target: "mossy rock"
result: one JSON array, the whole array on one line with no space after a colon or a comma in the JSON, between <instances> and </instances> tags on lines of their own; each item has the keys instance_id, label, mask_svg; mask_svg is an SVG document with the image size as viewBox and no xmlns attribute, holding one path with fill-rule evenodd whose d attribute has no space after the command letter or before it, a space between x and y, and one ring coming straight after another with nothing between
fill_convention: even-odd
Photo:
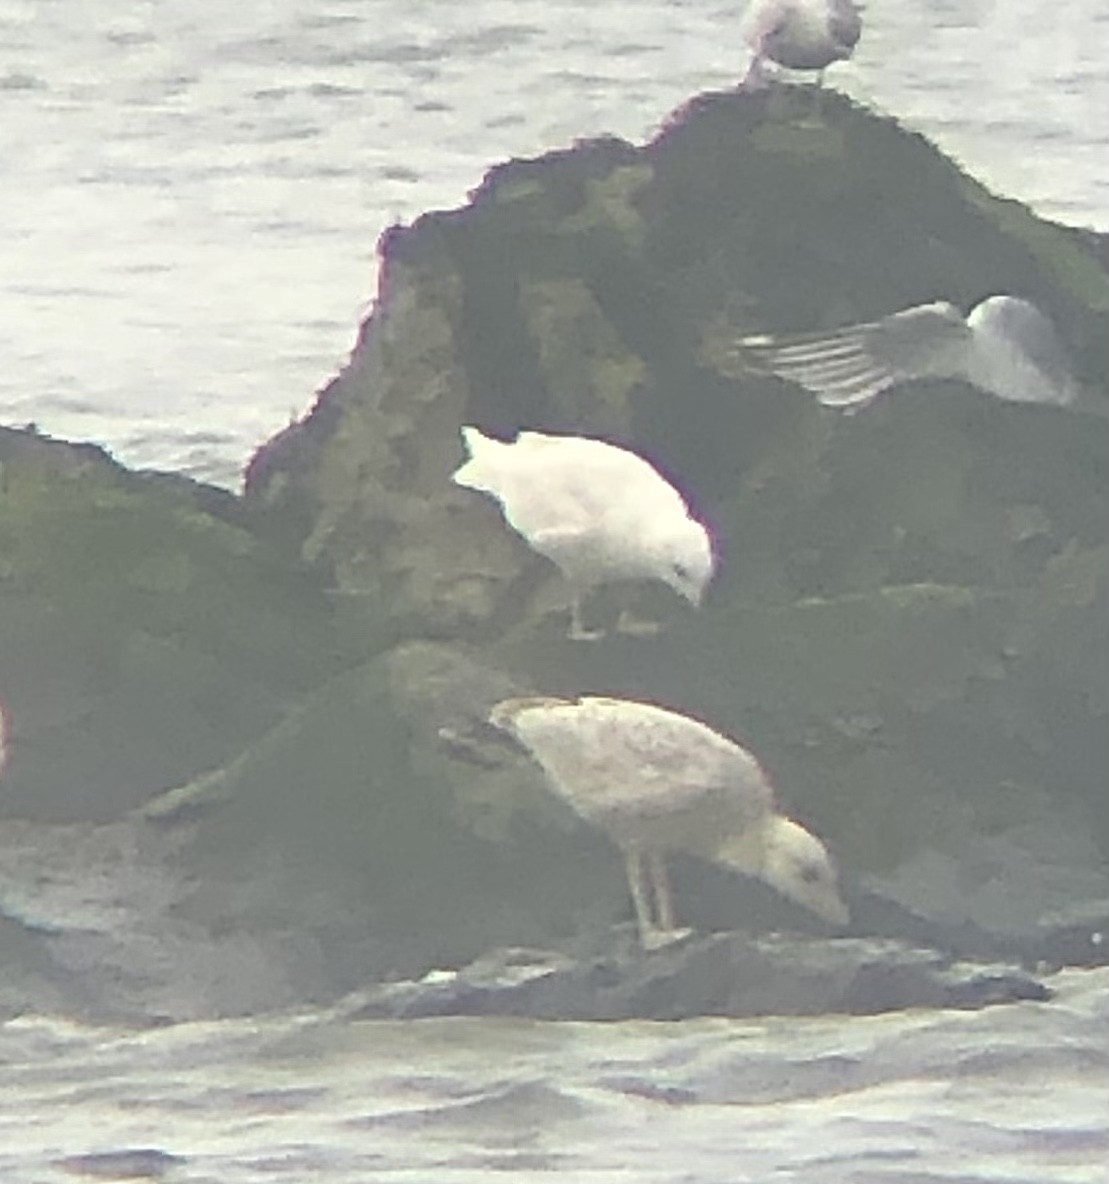
<instances>
[{"instance_id":1,"label":"mossy rock","mask_svg":"<svg viewBox=\"0 0 1109 1184\"><path fill-rule=\"evenodd\" d=\"M627 898L615 852L559 809L532 765L481 736L482 711L505 690L629 695L694 713L749 744L775 775L784 806L827 838L851 875L885 871L925 847L1053 819L1105 836L1107 741L1109 430L1100 418L999 402L956 383L917 383L850 419L818 407L803 391L735 367L735 338L754 331L829 327L942 296L966 306L995 291L1031 297L1054 317L1085 381L1109 393L1109 279L1087 240L990 194L919 136L830 92L816 121L809 91L696 99L645 147L607 138L494 169L464 209L430 214L382 239L381 296L348 364L308 414L257 453L242 501L185 482L130 475L97 452L5 433L0 508L0 645L13 737L4 808L47 817L108 818L173 786L147 813L151 825L195 827L183 857L198 886L184 910L201 927L310 933L341 981L462 960L493 944L554 940L623 915ZM507 530L490 501L451 484L465 422L505 435L521 428L596 434L644 452L677 479L720 543L722 567L698 613L656 588L636 593L664 625L659 636L570 645L552 570ZM615 599L604 591L590 608L612 619Z\"/></svg>"},{"instance_id":2,"label":"mossy rock","mask_svg":"<svg viewBox=\"0 0 1109 1184\"><path fill-rule=\"evenodd\" d=\"M303 552L334 570L341 588L372 591L403 634L474 639L525 683L555 694L597 690L663 701L733 730L779 770L788 804L820 825L858 867L877 867L963 826L1002 826L1012 810L1033 814L1054 798L1101 817L1100 769L1109 763L1103 674L1109 654L1096 602L1073 604L1061 573L1097 569L1109 500L1109 433L1104 420L1053 408L1008 405L956 382L917 383L853 418L822 409L803 391L735 367L733 343L743 333L835 326L941 296L966 306L998 290L1031 297L1055 318L1084 378L1109 393L1109 278L1087 240L987 191L916 133L828 92L815 119L810 91L778 89L769 95L706 95L693 100L645 147L607 138L493 169L466 208L427 216L383 239L383 303L366 326L351 366L321 398L319 409L261 460L247 487L247 503L277 513L292 497L306 515ZM656 641L613 639L589 651L568 647L550 610L553 572L508 532L488 499L450 485L461 422L506 434L523 427L598 435L642 450L677 479L718 537L723 566L699 615L658 593L643 593L667 629Z\"/></svg>"},{"instance_id":3,"label":"mossy rock","mask_svg":"<svg viewBox=\"0 0 1109 1184\"><path fill-rule=\"evenodd\" d=\"M194 830L183 855L183 870L197 887L178 915L215 931L242 925L257 934L279 934L290 927L318 942L352 978L338 985L351 989L368 978L458 964L499 943L567 940L581 919L621 916L626 905L621 864L604 840L588 831L544 788L538 772L524 756L486 733L481 725L489 706L515 689L510 679L466 649L433 643L409 642L326 682L264 738L223 769L162 795L142 812L148 822L159 827L188 826Z\"/></svg>"},{"instance_id":4,"label":"mossy rock","mask_svg":"<svg viewBox=\"0 0 1109 1184\"><path fill-rule=\"evenodd\" d=\"M131 474L94 448L54 442L6 430L0 437L0 570L4 591L0 614L3 691L11 735L3 799L5 812L54 819L107 819L206 768L223 762L273 724L296 698L342 659L325 591L317 576L257 539L247 528L237 499L182 479Z\"/></svg>"}]
</instances>

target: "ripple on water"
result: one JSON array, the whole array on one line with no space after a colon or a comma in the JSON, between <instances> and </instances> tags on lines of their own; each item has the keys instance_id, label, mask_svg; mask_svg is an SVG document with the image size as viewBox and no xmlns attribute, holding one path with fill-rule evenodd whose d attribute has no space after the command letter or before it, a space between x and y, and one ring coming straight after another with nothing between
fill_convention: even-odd
<instances>
[{"instance_id":1,"label":"ripple on water","mask_svg":"<svg viewBox=\"0 0 1109 1184\"><path fill-rule=\"evenodd\" d=\"M563 1024L491 1019L351 1022L338 1010L131 1031L28 1018L0 1026L0 1180L46 1184L83 1178L217 1180L222 1184L310 1180L315 1184L362 1184L371 1179L480 1181L493 1171L536 1181L555 1170L586 1184L633 1173L638 1184L803 1178L806 1184L964 1180L998 1184L1093 1184L1108 1157L1106 1013L1109 973L1105 968L1054 975L1055 1001L966 1012L909 1012L870 1017L690 1021L678 1023Z\"/></svg>"},{"instance_id":2,"label":"ripple on water","mask_svg":"<svg viewBox=\"0 0 1109 1184\"><path fill-rule=\"evenodd\" d=\"M41 6L3 18L6 158L20 161L7 177L0 243L5 265L0 284L0 423L34 419L50 434L102 442L129 464L179 468L233 487L254 446L302 412L351 347L360 311L375 288L374 243L385 226L461 202L490 164L511 155L531 156L579 137L611 133L639 141L694 91L732 86L745 69L734 9L712 0L646 0L634 6L554 0L462 4L379 1L321 13L290 1L268 5L264 22L251 8L205 0L174 7L91 4ZM1102 0L873 5L855 60L837 66L834 84L933 135L995 190L1030 201L1046 214L1109 228L1105 109L1109 94ZM131 437L127 417L153 421L154 444ZM37 281L66 291L29 301L20 290ZM185 442L199 422L214 434L194 447ZM88 406L77 415L54 400L60 395ZM1050 39L1028 36L1038 24L1051 27Z\"/></svg>"}]
</instances>

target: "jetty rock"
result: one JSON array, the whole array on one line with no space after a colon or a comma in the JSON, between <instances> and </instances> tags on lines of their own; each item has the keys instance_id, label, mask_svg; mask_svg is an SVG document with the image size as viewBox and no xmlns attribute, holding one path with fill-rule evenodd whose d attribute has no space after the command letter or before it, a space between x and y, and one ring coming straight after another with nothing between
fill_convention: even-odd
<instances>
[{"instance_id":1,"label":"jetty rock","mask_svg":"<svg viewBox=\"0 0 1109 1184\"><path fill-rule=\"evenodd\" d=\"M42 839L56 890L33 900L25 890L35 827L17 826L19 850L0 844L0 944L23 968L9 1008L37 981L123 1011L172 1016L228 1014L420 978L492 956L490 951L536 947L623 974L620 952L600 954L631 914L619 855L544 788L539 769L489 730L487 710L501 698L581 692L651 700L697 716L759 753L784 809L827 841L842 870L852 921L846 944L827 942L842 981L851 958L916 966L940 977L886 996L821 998L807 970L804 1011L1039 997L1026 973L997 966L1104 962L1109 767L1109 256L1103 237L1044 221L1021 204L992 194L920 135L826 91L817 117L805 88L697 96L644 145L596 139L493 168L463 207L393 228L382 237L377 301L346 364L306 415L257 450L240 499L169 482L154 486L99 455L61 487L60 521L104 541L45 565L30 541L4 558L8 588L20 588L21 613L58 602L54 669L77 671L81 694L39 693L13 608L0 606L12 741L3 809L11 818L83 828L73 840ZM658 585L632 589L657 634L566 640L567 593L555 569L506 528L494 504L450 481L463 456L464 424L506 438L523 429L595 436L634 449L676 482L717 542L720 567L697 610ZM1090 403L1082 409L1006 403L955 380L926 380L887 393L864 413L846 417L740 356L743 336L858 324L928 300L949 300L965 311L994 292L1031 300L1054 324ZM760 983L816 957L828 936L816 921L740 877L677 859L673 882L682 923L706 935L665 953L671 981L687 959L697 985L667 995L667 1015L702 1011L708 983L724 982L747 938L725 943L712 933L738 929L758 945ZM68 891L94 856L103 921L67 932ZM29 492L2 497L8 537L39 539ZM125 503L157 508L125 542L96 533ZM714 994L713 1011L772 1007L774 990ZM13 442L12 491L26 490L39 441ZM134 718L157 740L134 768L121 764ZM536 1014L584 1014L575 994L544 991ZM617 619L618 597L604 588L590 598L589 612L603 626ZM121 668L132 682L126 705L79 711L118 685ZM969 966L982 991L944 987L947 965ZM136 540L161 560L105 563ZM635 1014L633 978L612 1014ZM184 701L174 670L193 671Z\"/></svg>"}]
</instances>

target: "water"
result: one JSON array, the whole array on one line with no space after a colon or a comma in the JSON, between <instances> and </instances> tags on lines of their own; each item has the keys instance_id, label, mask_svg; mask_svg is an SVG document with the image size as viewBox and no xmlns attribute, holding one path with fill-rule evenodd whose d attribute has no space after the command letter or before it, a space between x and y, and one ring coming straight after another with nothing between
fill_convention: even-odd
<instances>
[{"instance_id":1,"label":"water","mask_svg":"<svg viewBox=\"0 0 1109 1184\"><path fill-rule=\"evenodd\" d=\"M339 1013L294 1015L138 1032L84 1028L39 1018L12 1021L0 1036L0 1177L13 1184L123 1177L140 1166L175 1182L366 1184L371 1181L545 1180L558 1171L577 1181L756 1182L803 1179L808 1184L920 1184L931 1181L1093 1184L1106 1181L1109 1147L1105 1102L1109 1075L1109 971L1066 971L1053 980L1060 997L1050 1004L1024 1004L978 1012L904 1013L848 1019L699 1020L680 1023L567 1024L466 1019L355 1024Z\"/></svg>"},{"instance_id":2,"label":"water","mask_svg":"<svg viewBox=\"0 0 1109 1184\"><path fill-rule=\"evenodd\" d=\"M307 410L313 394L342 363L376 287L375 242L386 225L461 202L489 164L605 131L640 140L692 92L734 85L746 63L734 36L739 5L715 0L646 0L630 5L584 0L493 0L465 5L442 0L263 0L67 4L42 0L0 0L0 161L0 421L101 442L130 464L179 469L234 487L255 444ZM1103 113L1109 105L1109 11L1101 0L869 0L865 36L855 60L833 70L834 83L927 133L998 191L1027 200L1048 217L1109 230L1109 183L1103 166L1109 135Z\"/></svg>"}]
</instances>

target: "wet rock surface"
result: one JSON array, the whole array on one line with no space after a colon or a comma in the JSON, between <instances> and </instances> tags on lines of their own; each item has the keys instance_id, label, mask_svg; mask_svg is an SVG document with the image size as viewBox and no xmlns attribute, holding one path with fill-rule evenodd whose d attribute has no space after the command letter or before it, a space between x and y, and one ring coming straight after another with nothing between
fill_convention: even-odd
<instances>
[{"instance_id":1,"label":"wet rock surface","mask_svg":"<svg viewBox=\"0 0 1109 1184\"><path fill-rule=\"evenodd\" d=\"M370 991L352 1013L355 1018L421 1018L446 1015L511 1015L568 1020L681 1019L699 1015L731 1016L845 1014L870 1014L908 1008L974 1008L1022 1000L1047 1001L1051 993L1033 976L1013 967L955 962L931 950L913 948L898 942L862 938L803 943L780 935L755 939L737 932L692 940L687 946L644 954L635 949L634 933L627 932L623 953L572 957L536 950L499 950L453 973L433 973L418 982L384 984Z\"/></svg>"}]
</instances>

